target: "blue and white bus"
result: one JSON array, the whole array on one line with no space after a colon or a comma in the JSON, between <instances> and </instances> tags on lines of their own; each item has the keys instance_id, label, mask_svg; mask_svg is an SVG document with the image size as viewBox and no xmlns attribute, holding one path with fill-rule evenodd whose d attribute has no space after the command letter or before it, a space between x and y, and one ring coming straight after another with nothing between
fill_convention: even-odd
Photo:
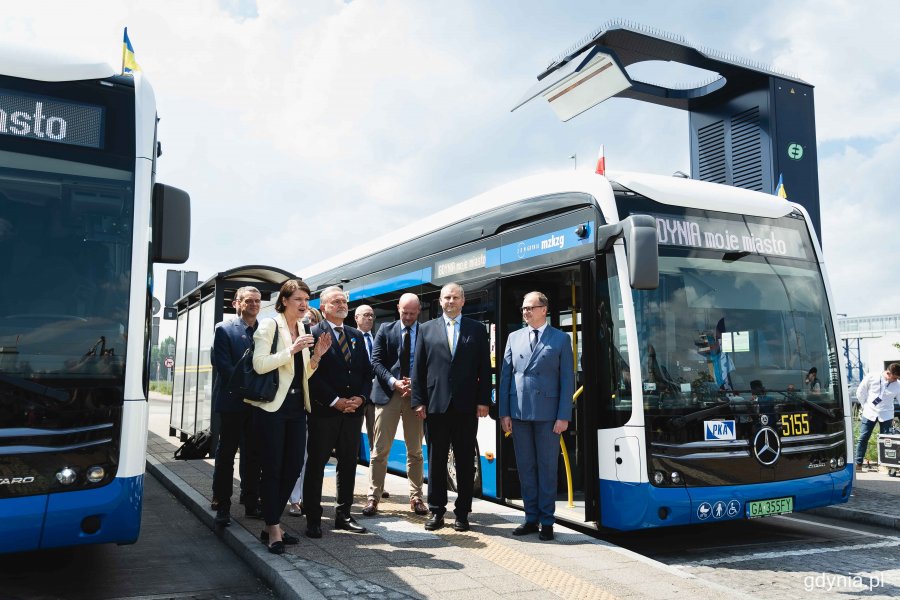
<instances>
[{"instance_id":1,"label":"blue and white bus","mask_svg":"<svg viewBox=\"0 0 900 600\"><path fill-rule=\"evenodd\" d=\"M133 543L139 535L148 420L147 379L153 263L186 261L189 244L190 219L188 194L154 182L157 154L155 98L144 76L122 77L109 65L10 48L0 49L0 278L3 300L0 310L0 554L104 542Z\"/></svg>"},{"instance_id":2,"label":"blue and white bus","mask_svg":"<svg viewBox=\"0 0 900 600\"><path fill-rule=\"evenodd\" d=\"M571 172L535 176L508 184L299 272L314 290L342 282L353 306L371 304L379 323L395 320L397 299L404 291L418 294L423 303L422 321L439 316L438 290L449 281L459 282L466 292L464 314L483 323L491 337L495 384L507 336L523 325L519 308L524 294L537 289L549 296L551 324L569 333L575 350L577 377L573 422L563 437L557 517L565 521L624 530L740 519L799 511L848 501L852 484L850 415L835 334L833 307L820 249L805 209L776 196L683 178L624 173L602 174ZM511 439L502 435L494 414L481 420L475 457L482 496L519 506L519 488ZM391 471L405 473L402 436L398 434L390 460ZM804 375L817 366L822 390L804 389Z\"/></svg>"}]
</instances>

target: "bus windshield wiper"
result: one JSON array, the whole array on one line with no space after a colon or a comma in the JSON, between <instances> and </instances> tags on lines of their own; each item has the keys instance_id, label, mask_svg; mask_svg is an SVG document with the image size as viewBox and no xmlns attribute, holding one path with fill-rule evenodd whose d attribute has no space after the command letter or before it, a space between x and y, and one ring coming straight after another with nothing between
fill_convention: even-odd
<instances>
[{"instance_id":1,"label":"bus windshield wiper","mask_svg":"<svg viewBox=\"0 0 900 600\"><path fill-rule=\"evenodd\" d=\"M702 409L683 415L671 418L668 423L668 429L680 429L684 427L688 424L705 418L711 416L717 415L727 411L726 409L730 408L731 404L729 401L721 401L716 405L708 408Z\"/></svg>"},{"instance_id":2,"label":"bus windshield wiper","mask_svg":"<svg viewBox=\"0 0 900 600\"><path fill-rule=\"evenodd\" d=\"M827 408L819 404L804 398L801 398L800 401L803 406L817 411L831 418L836 418L838 414L837 409L833 409Z\"/></svg>"}]
</instances>

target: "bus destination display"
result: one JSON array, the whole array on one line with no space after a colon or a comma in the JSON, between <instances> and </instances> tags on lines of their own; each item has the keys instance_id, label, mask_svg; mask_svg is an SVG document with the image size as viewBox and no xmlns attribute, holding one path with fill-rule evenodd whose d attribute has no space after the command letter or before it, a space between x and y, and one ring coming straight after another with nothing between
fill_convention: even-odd
<instances>
[{"instance_id":1,"label":"bus destination display","mask_svg":"<svg viewBox=\"0 0 900 600\"><path fill-rule=\"evenodd\" d=\"M104 107L73 103L47 97L21 94L7 90L0 89L0 135L20 137L40 141L60 143L99 149L103 146L102 142Z\"/></svg>"}]
</instances>

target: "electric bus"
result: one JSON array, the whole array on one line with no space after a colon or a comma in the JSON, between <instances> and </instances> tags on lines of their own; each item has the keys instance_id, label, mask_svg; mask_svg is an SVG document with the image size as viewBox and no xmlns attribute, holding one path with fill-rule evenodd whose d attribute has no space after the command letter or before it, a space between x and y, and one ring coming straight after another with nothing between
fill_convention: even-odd
<instances>
[{"instance_id":1,"label":"electric bus","mask_svg":"<svg viewBox=\"0 0 900 600\"><path fill-rule=\"evenodd\" d=\"M514 447L497 423L496 390L506 338L523 324L519 307L526 292L541 291L549 298L549 323L569 334L575 355L576 385L572 423L561 439L557 516L561 521L624 530L736 520L800 511L848 501L852 484L850 415L834 327L833 305L819 245L804 208L777 196L685 178L629 173L602 174L573 172L532 176L503 186L320 263L299 271L314 290L342 283L353 307L363 303L373 306L378 324L397 319L396 306L401 293L414 292L422 301L421 321L440 316L439 291L447 282L458 282L465 290L464 316L481 321L490 335L495 395L490 417L480 419L476 448L463 450L477 463L476 489L486 498L521 507ZM405 473L403 437L398 433L389 461L392 472ZM817 392L804 388L804 375L815 365L823 384ZM363 461L368 455L366 442L361 443Z\"/></svg>"},{"instance_id":2,"label":"electric bus","mask_svg":"<svg viewBox=\"0 0 900 600\"><path fill-rule=\"evenodd\" d=\"M104 542L133 543L139 535L148 420L147 371L154 262L185 262L189 247L189 199L186 193L154 182L158 150L154 90L140 73L122 77L108 64L7 48L0 50L0 278L3 300L0 310L0 554Z\"/></svg>"}]
</instances>

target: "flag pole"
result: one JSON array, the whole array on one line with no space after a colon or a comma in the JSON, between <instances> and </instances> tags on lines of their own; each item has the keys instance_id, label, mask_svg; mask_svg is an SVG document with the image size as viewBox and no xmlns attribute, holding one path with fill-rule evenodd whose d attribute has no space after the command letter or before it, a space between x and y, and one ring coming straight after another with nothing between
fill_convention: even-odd
<instances>
[{"instance_id":1,"label":"flag pole","mask_svg":"<svg viewBox=\"0 0 900 600\"><path fill-rule=\"evenodd\" d=\"M121 70L120 74L124 75L125 71L125 63L127 47L127 42L126 44L127 36L127 26L124 29L123 41L122 46L122 63Z\"/></svg>"}]
</instances>

